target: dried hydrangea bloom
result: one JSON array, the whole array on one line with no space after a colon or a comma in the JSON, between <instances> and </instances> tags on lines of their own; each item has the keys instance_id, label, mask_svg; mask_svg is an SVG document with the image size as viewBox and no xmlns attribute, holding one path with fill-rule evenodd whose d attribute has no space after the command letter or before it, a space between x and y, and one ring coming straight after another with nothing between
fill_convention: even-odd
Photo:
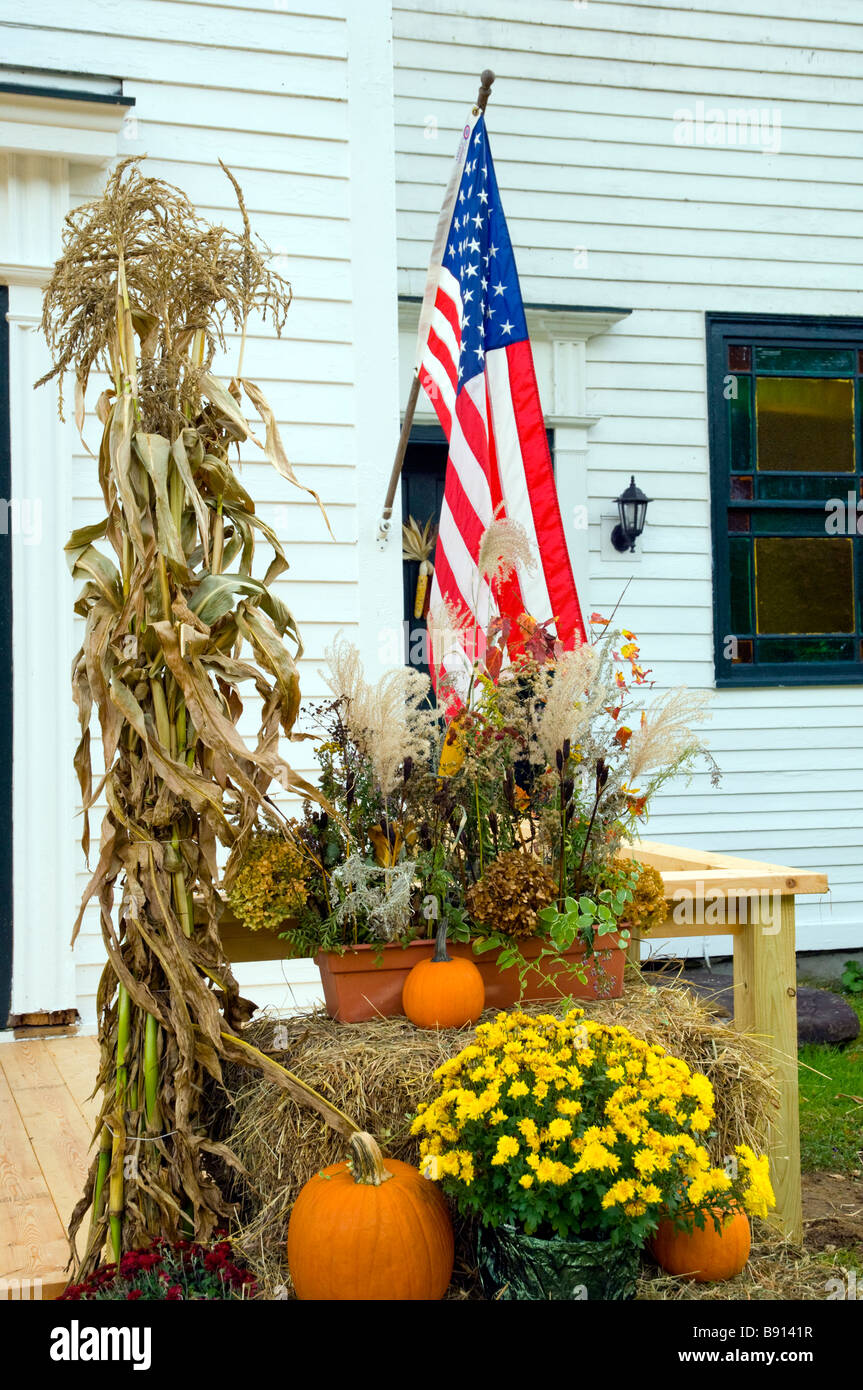
<instances>
[{"instance_id":1,"label":"dried hydrangea bloom","mask_svg":"<svg viewBox=\"0 0 863 1390\"><path fill-rule=\"evenodd\" d=\"M497 932L514 937L531 937L538 933L538 912L550 905L556 895L556 884L550 869L529 853L519 850L512 850L504 853L489 865L482 877L467 893L467 905L472 917L490 932Z\"/></svg>"}]
</instances>

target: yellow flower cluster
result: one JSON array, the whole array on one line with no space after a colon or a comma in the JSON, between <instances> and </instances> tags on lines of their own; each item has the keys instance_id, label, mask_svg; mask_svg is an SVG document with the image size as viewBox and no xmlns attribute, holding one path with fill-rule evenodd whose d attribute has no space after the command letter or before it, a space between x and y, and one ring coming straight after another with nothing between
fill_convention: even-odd
<instances>
[{"instance_id":1,"label":"yellow flower cluster","mask_svg":"<svg viewBox=\"0 0 863 1390\"><path fill-rule=\"evenodd\" d=\"M277 930L283 926L286 919L303 907L307 900L310 863L295 845L277 831L263 831L254 835L249 843L229 894L229 903L237 917L251 930Z\"/></svg>"},{"instance_id":2,"label":"yellow flower cluster","mask_svg":"<svg viewBox=\"0 0 863 1390\"><path fill-rule=\"evenodd\" d=\"M674 1192L694 1208L709 1206L720 1195L743 1202L749 1211L762 1215L773 1202L766 1160L742 1145L736 1151L742 1182L712 1164L700 1137L707 1135L715 1117L711 1082L660 1046L638 1039L623 1027L593 1022L576 1008L563 1017L504 1012L476 1030L475 1042L435 1071L441 1093L418 1111L411 1131L421 1137L422 1164L429 1176L453 1180L462 1194L470 1188L469 1206L507 1216L506 1202L513 1199L522 1215L535 1206L533 1225L552 1219L562 1202L600 1222L622 1222L660 1211Z\"/></svg>"},{"instance_id":3,"label":"yellow flower cluster","mask_svg":"<svg viewBox=\"0 0 863 1390\"><path fill-rule=\"evenodd\" d=\"M747 1145L738 1145L735 1150L739 1165L748 1179L743 1194L744 1205L749 1213L765 1218L769 1209L775 1205L775 1196L769 1176L769 1161L767 1155L757 1156Z\"/></svg>"}]
</instances>

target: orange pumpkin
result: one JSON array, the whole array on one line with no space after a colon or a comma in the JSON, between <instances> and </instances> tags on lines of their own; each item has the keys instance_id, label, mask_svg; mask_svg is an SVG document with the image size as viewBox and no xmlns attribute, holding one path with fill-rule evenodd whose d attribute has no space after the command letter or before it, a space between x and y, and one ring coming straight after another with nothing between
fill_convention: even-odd
<instances>
[{"instance_id":1,"label":"orange pumpkin","mask_svg":"<svg viewBox=\"0 0 863 1390\"><path fill-rule=\"evenodd\" d=\"M663 1270L672 1275L690 1277L700 1283L730 1279L741 1272L749 1257L751 1242L750 1224L746 1215L741 1211L725 1217L721 1233L716 1232L712 1211L707 1211L704 1229L695 1228L691 1233L676 1230L670 1220L662 1219L651 1243L651 1252Z\"/></svg>"},{"instance_id":2,"label":"orange pumpkin","mask_svg":"<svg viewBox=\"0 0 863 1390\"><path fill-rule=\"evenodd\" d=\"M430 959L419 962L409 973L403 987L402 1000L403 1011L416 1026L426 1028L457 1027L476 1022L485 1006L485 986L479 969L471 960L461 957L451 958L446 949L446 921L442 920L438 929L435 951Z\"/></svg>"},{"instance_id":3,"label":"orange pumpkin","mask_svg":"<svg viewBox=\"0 0 863 1390\"><path fill-rule=\"evenodd\" d=\"M441 1300L448 1286L454 1263L454 1238L448 1209L437 1185L421 1175L417 1168L397 1160L385 1159L371 1135L357 1131L350 1140L352 1161L328 1166L303 1185L289 1220L287 1247L289 1269L298 1299L308 1301L370 1301Z\"/></svg>"}]
</instances>

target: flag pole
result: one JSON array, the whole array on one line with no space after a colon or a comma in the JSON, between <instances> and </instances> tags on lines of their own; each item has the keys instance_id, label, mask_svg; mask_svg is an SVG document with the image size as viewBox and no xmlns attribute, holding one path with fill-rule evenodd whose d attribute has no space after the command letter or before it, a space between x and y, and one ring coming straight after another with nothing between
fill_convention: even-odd
<instances>
[{"instance_id":1,"label":"flag pole","mask_svg":"<svg viewBox=\"0 0 863 1390\"><path fill-rule=\"evenodd\" d=\"M379 543L382 547L389 538L393 505L403 465L420 389L420 381L417 368L413 378L385 499L377 537ZM486 68L481 74L478 94L473 114L484 113L491 93L491 87L495 80L495 72Z\"/></svg>"}]
</instances>

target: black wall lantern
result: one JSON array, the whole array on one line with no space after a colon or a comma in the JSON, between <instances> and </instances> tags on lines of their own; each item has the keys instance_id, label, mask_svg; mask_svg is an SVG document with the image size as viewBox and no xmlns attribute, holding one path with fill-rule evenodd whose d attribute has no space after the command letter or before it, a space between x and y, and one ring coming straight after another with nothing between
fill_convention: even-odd
<instances>
[{"instance_id":1,"label":"black wall lantern","mask_svg":"<svg viewBox=\"0 0 863 1390\"><path fill-rule=\"evenodd\" d=\"M636 542L644 528L648 503L651 501L635 483L633 475L630 484L616 499L620 521L613 529L611 536L612 543L618 552L634 551Z\"/></svg>"}]
</instances>

